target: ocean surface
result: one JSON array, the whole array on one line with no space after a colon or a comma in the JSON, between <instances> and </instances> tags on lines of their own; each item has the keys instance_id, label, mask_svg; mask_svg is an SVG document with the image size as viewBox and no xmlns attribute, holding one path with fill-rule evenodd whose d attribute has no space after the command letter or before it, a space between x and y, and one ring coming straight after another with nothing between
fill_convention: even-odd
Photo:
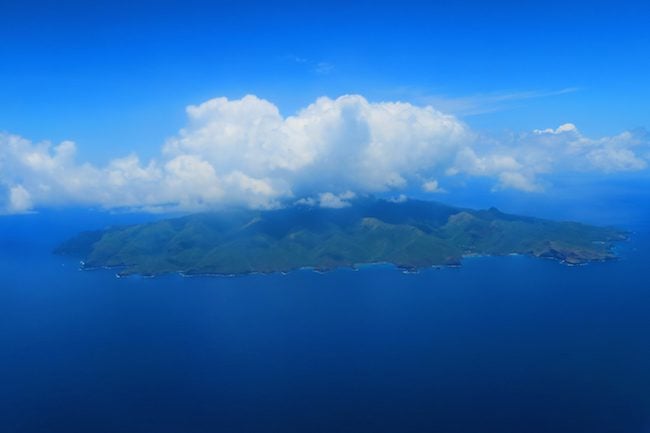
<instances>
[{"instance_id":1,"label":"ocean surface","mask_svg":"<svg viewBox=\"0 0 650 433\"><path fill-rule=\"evenodd\" d=\"M122 433L292 432L457 433L617 433L650 432L650 206L622 200L616 207L601 205L602 212L577 212L575 207L543 211L633 230L632 239L619 247L620 261L568 268L553 261L517 256L467 259L462 268L432 269L408 275L386 265L324 273L299 271L284 275L184 278L180 276L116 278L111 270L79 271L78 260L51 255L53 246L79 230L151 217L54 210L31 215L0 217L0 432Z\"/></svg>"}]
</instances>

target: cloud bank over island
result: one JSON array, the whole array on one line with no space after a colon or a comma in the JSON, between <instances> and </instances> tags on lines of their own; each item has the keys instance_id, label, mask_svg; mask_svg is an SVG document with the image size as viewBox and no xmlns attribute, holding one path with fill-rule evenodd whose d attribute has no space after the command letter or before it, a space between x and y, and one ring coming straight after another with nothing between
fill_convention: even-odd
<instances>
[{"instance_id":1,"label":"cloud bank over island","mask_svg":"<svg viewBox=\"0 0 650 433\"><path fill-rule=\"evenodd\" d=\"M494 189L514 189L532 193L542 193L555 175L570 173L606 174L646 170L650 161L650 134L644 130L626 131L611 137L588 138L572 124L497 137L485 135L473 130L460 119L431 107L399 102L370 102L360 95L347 95L334 99L323 96L293 116L284 117L273 103L249 94L241 99L216 98L187 108L187 125L164 143L159 156L144 162L135 154L113 159L101 167L76 160L76 143L65 141L56 145L46 142L36 143L16 135L0 132L0 213L20 213L47 206L82 205L150 211L196 211L225 206L244 206L252 208L273 208L296 202L327 207L342 207L358 194L392 192L399 194L414 187L429 193L447 192L446 181L460 177L478 177L491 179Z\"/></svg>"}]
</instances>

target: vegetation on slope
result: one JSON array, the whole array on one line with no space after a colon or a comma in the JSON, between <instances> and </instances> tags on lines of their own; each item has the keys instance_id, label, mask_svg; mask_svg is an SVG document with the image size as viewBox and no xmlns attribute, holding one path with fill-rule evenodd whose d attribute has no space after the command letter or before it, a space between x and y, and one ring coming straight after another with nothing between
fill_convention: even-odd
<instances>
[{"instance_id":1,"label":"vegetation on slope","mask_svg":"<svg viewBox=\"0 0 650 433\"><path fill-rule=\"evenodd\" d=\"M611 259L615 257L612 251L613 243L624 239L626 234L612 228L597 227L571 222L559 222L505 214L494 208L483 210L460 209L434 202L411 200L401 203L370 199L363 199L344 209L326 209L301 206L269 211L238 211L200 214L150 223L83 233L58 247L56 253L77 255L83 258L85 267L120 267L122 275L135 274L153 275L174 272L190 274L233 274L287 271L304 267L324 269L368 263L388 262L405 269L414 269L438 265L458 265L465 254L507 255L513 253L552 258L571 264Z\"/></svg>"}]
</instances>

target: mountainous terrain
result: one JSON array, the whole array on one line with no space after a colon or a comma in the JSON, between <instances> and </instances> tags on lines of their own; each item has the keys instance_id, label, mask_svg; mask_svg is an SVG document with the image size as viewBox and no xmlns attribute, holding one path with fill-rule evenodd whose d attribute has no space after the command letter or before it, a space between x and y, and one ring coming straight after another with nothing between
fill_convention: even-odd
<instances>
[{"instance_id":1,"label":"mountainous terrain","mask_svg":"<svg viewBox=\"0 0 650 433\"><path fill-rule=\"evenodd\" d=\"M322 270L368 263L389 262L400 268L411 270L438 265L459 265L464 255L498 255L519 254L556 259L567 264L577 264L616 258L612 250L615 242L625 240L626 234L614 228L592 226L574 222L560 222L507 214L496 209L474 210L454 207L435 202L412 200L401 202L371 199L358 199L346 208L332 209L299 205L284 209L261 211L238 210L199 214L148 223L82 233L59 246L54 252L81 257L84 268L117 267L120 275L138 274L153 275L175 272L187 274L233 274L283 272L306 267Z\"/></svg>"}]
</instances>

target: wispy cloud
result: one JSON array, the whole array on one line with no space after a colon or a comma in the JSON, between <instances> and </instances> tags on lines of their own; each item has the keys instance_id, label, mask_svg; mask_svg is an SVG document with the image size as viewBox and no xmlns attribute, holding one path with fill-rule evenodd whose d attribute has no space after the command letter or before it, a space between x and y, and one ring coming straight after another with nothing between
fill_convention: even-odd
<instances>
[{"instance_id":1,"label":"wispy cloud","mask_svg":"<svg viewBox=\"0 0 650 433\"><path fill-rule=\"evenodd\" d=\"M322 75L326 75L334 71L335 67L334 65L328 62L318 62L315 67L314 71L318 74Z\"/></svg>"},{"instance_id":2,"label":"wispy cloud","mask_svg":"<svg viewBox=\"0 0 650 433\"><path fill-rule=\"evenodd\" d=\"M297 56L293 54L288 54L282 57L284 60L300 64L304 64L309 62L309 59L308 59L304 57Z\"/></svg>"},{"instance_id":3,"label":"wispy cloud","mask_svg":"<svg viewBox=\"0 0 650 433\"><path fill-rule=\"evenodd\" d=\"M298 56L293 54L289 54L282 57L287 61L294 63L299 65L306 66L310 71L319 75L327 75L331 73L335 70L335 65L331 62L320 60L314 60L306 57Z\"/></svg>"},{"instance_id":4,"label":"wispy cloud","mask_svg":"<svg viewBox=\"0 0 650 433\"><path fill-rule=\"evenodd\" d=\"M433 94L422 90L410 88L400 88L394 93L404 95L408 99L419 105L430 105L441 111L464 117L490 113L512 109L523 101L560 96L577 92L580 88L574 87L562 88L564 89L550 90L497 91L458 96L452 96L441 94Z\"/></svg>"}]
</instances>

